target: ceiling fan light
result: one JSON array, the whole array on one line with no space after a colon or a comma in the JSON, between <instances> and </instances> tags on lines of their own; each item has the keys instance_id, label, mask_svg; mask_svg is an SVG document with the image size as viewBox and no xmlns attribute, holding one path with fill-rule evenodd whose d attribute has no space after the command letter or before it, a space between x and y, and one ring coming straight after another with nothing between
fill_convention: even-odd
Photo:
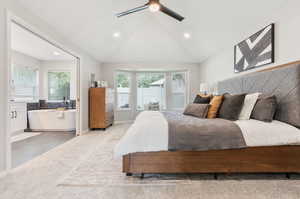
<instances>
[{"instance_id":1,"label":"ceiling fan light","mask_svg":"<svg viewBox=\"0 0 300 199\"><path fill-rule=\"evenodd\" d=\"M157 3L154 3L150 4L149 8L151 12L156 12L160 10L160 5Z\"/></svg>"}]
</instances>

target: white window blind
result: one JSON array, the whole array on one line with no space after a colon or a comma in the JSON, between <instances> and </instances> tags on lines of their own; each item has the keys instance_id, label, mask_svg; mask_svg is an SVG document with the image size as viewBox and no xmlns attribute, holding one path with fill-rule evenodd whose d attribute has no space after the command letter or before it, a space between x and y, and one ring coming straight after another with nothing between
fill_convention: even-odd
<instances>
[{"instance_id":1,"label":"white window blind","mask_svg":"<svg viewBox=\"0 0 300 199\"><path fill-rule=\"evenodd\" d=\"M27 67L21 66L17 65L19 66L13 66L12 78L13 88L13 95L15 99L15 100L26 101L37 100L38 98L38 69L33 67Z\"/></svg>"}]
</instances>

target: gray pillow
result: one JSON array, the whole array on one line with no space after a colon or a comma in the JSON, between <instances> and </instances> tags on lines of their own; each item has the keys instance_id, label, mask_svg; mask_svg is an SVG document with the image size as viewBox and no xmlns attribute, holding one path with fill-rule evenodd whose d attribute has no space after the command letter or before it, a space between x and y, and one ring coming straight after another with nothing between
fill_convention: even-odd
<instances>
[{"instance_id":1,"label":"gray pillow","mask_svg":"<svg viewBox=\"0 0 300 199\"><path fill-rule=\"evenodd\" d=\"M188 115L200 118L206 118L208 113L208 110L210 105L208 104L189 104L185 109L184 113L182 114L187 115Z\"/></svg>"},{"instance_id":2,"label":"gray pillow","mask_svg":"<svg viewBox=\"0 0 300 199\"><path fill-rule=\"evenodd\" d=\"M197 95L193 103L196 104L209 104L211 100L212 96L203 96Z\"/></svg>"},{"instance_id":3,"label":"gray pillow","mask_svg":"<svg viewBox=\"0 0 300 199\"><path fill-rule=\"evenodd\" d=\"M219 112L219 116L217 117L229 120L234 120L232 121L238 120L238 119L244 103L244 101L246 94L235 95L225 94L224 97L224 99Z\"/></svg>"},{"instance_id":4,"label":"gray pillow","mask_svg":"<svg viewBox=\"0 0 300 199\"><path fill-rule=\"evenodd\" d=\"M254 119L266 122L272 122L276 111L277 105L276 97L274 96L270 96L268 97L259 97L259 98L252 112L251 117L253 119Z\"/></svg>"}]
</instances>

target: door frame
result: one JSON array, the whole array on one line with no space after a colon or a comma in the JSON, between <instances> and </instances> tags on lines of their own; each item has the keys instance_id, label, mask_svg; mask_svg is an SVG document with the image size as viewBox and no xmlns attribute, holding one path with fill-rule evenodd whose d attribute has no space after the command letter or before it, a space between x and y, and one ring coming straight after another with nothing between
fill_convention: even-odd
<instances>
[{"instance_id":1,"label":"door frame","mask_svg":"<svg viewBox=\"0 0 300 199\"><path fill-rule=\"evenodd\" d=\"M8 9L6 11L6 67L5 65L6 73L6 85L5 89L6 97L5 105L6 109L6 125L5 129L6 145L6 152L5 150L6 156L6 170L11 169L11 149L10 134L11 129L10 125L11 95L10 89L11 83L11 67L12 63L11 42L11 24L15 23L36 36L54 46L74 57L76 60L76 135L79 136L82 134L82 130L81 105L81 86L80 82L81 62L82 59L80 55L74 52L69 48L62 44L58 42L47 34L16 15Z\"/></svg>"}]
</instances>

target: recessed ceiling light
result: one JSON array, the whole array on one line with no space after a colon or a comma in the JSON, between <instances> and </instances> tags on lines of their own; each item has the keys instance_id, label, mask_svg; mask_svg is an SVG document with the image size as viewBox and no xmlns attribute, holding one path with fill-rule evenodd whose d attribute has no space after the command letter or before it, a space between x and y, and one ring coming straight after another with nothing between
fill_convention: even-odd
<instances>
[{"instance_id":1,"label":"recessed ceiling light","mask_svg":"<svg viewBox=\"0 0 300 199\"><path fill-rule=\"evenodd\" d=\"M57 56L61 55L59 52L55 51L54 50L53 55Z\"/></svg>"},{"instance_id":2,"label":"recessed ceiling light","mask_svg":"<svg viewBox=\"0 0 300 199\"><path fill-rule=\"evenodd\" d=\"M120 35L120 32L115 32L113 35L113 37L117 38L120 37L121 33Z\"/></svg>"},{"instance_id":3,"label":"recessed ceiling light","mask_svg":"<svg viewBox=\"0 0 300 199\"><path fill-rule=\"evenodd\" d=\"M184 33L184 38L186 39L190 39L191 38L191 34L189 33Z\"/></svg>"}]
</instances>

